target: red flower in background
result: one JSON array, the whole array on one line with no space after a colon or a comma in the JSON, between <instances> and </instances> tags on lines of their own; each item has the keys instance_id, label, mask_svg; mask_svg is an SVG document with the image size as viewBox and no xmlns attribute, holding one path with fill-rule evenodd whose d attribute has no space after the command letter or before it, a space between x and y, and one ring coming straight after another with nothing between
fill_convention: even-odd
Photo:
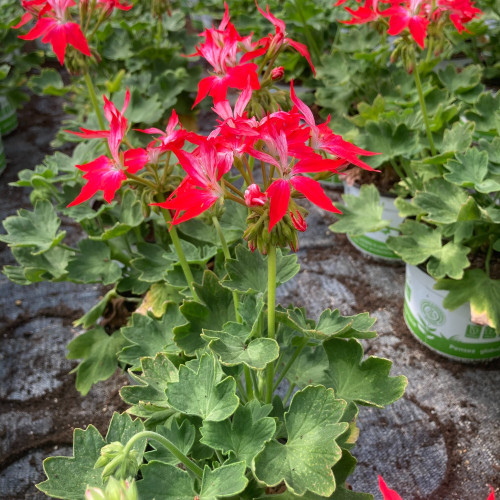
<instances>
[{"instance_id":1,"label":"red flower in background","mask_svg":"<svg viewBox=\"0 0 500 500\"><path fill-rule=\"evenodd\" d=\"M68 43L85 55L90 56L91 54L85 37L82 32L79 24L72 22L66 21L67 16L66 12L68 8L75 5L74 0L47 0L45 6L39 11L37 23L27 34L19 37L25 40L33 40L41 37L43 43L50 43L60 63L64 65L65 54ZM26 6L31 8L41 4L38 2L26 2ZM27 22L23 15L23 20L19 26Z\"/></svg>"},{"instance_id":2,"label":"red flower in background","mask_svg":"<svg viewBox=\"0 0 500 500\"><path fill-rule=\"evenodd\" d=\"M314 74L316 74L314 66L312 63L309 52L306 45L286 37L286 25L282 20L278 19L271 13L268 4L266 7L266 12L259 7L257 0L255 0L257 8L264 17L274 25L275 29L275 34L269 34L268 36L261 39L253 45L254 49L246 54L242 58L242 62L245 61L251 60L264 54L269 51L273 52L278 50L283 45L292 47L304 57L306 58Z\"/></svg>"}]
</instances>

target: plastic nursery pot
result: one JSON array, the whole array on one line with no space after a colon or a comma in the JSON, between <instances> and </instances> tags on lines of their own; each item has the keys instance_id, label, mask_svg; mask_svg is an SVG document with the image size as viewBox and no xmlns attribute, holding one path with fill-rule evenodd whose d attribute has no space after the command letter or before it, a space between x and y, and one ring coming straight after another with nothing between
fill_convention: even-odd
<instances>
[{"instance_id":1,"label":"plastic nursery pot","mask_svg":"<svg viewBox=\"0 0 500 500\"><path fill-rule=\"evenodd\" d=\"M386 242L389 236L399 234L395 230L387 228L382 230L368 233L360 236L347 236L353 246L363 253L382 260L391 261L401 261L400 257L387 247ZM380 203L383 207L383 211L382 218L391 221L391 226L396 227L403 222L404 218L400 217L397 209L394 204L395 197L380 195ZM355 185L350 186L346 182L344 185L344 192L358 197L360 192L360 187Z\"/></svg>"},{"instance_id":2,"label":"plastic nursery pot","mask_svg":"<svg viewBox=\"0 0 500 500\"><path fill-rule=\"evenodd\" d=\"M2 138L1 133L0 135L0 175L2 174L5 169L6 165L6 160Z\"/></svg>"},{"instance_id":3,"label":"plastic nursery pot","mask_svg":"<svg viewBox=\"0 0 500 500\"><path fill-rule=\"evenodd\" d=\"M433 286L437 282L425 272L417 267L407 264L404 305L404 319L411 333L422 343L435 352L448 358L464 362L484 361L500 357L500 339L493 328L476 324L471 321L470 307L467 303L453 311L449 311L443 307L443 301L448 292L443 290L434 290Z\"/></svg>"},{"instance_id":4,"label":"plastic nursery pot","mask_svg":"<svg viewBox=\"0 0 500 500\"><path fill-rule=\"evenodd\" d=\"M18 125L17 113L15 108L6 97L0 95L0 134L5 136L14 130Z\"/></svg>"}]
</instances>

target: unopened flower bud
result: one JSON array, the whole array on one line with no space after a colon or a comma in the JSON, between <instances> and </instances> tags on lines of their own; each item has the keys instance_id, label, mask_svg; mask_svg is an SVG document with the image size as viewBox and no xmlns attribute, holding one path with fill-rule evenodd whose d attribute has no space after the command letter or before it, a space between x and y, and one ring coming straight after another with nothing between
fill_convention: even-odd
<instances>
[{"instance_id":1,"label":"unopened flower bud","mask_svg":"<svg viewBox=\"0 0 500 500\"><path fill-rule=\"evenodd\" d=\"M283 66L279 66L279 67L274 68L271 73L271 77L273 81L277 81L281 80L284 76L284 68Z\"/></svg>"},{"instance_id":2,"label":"unopened flower bud","mask_svg":"<svg viewBox=\"0 0 500 500\"><path fill-rule=\"evenodd\" d=\"M134 480L118 480L112 477L108 481L104 492L102 489L88 486L85 494L85 500L138 500L138 494L136 484Z\"/></svg>"},{"instance_id":3,"label":"unopened flower bud","mask_svg":"<svg viewBox=\"0 0 500 500\"><path fill-rule=\"evenodd\" d=\"M291 219L295 228L299 231L303 232L306 231L307 227L307 223L298 210L294 212L290 212Z\"/></svg>"},{"instance_id":4,"label":"unopened flower bud","mask_svg":"<svg viewBox=\"0 0 500 500\"><path fill-rule=\"evenodd\" d=\"M137 458L137 450L132 450L126 454L124 452L126 447L120 442L114 442L101 448L101 455L97 461L96 460L95 468L99 468L104 467L102 474L103 478L105 478L114 474L118 474L122 480L130 476L135 476L138 467Z\"/></svg>"},{"instance_id":5,"label":"unopened flower bud","mask_svg":"<svg viewBox=\"0 0 500 500\"><path fill-rule=\"evenodd\" d=\"M261 192L260 186L256 184L252 184L245 190L244 199L245 197L245 202L248 207L257 206L262 206L266 203L267 199L267 195Z\"/></svg>"}]
</instances>

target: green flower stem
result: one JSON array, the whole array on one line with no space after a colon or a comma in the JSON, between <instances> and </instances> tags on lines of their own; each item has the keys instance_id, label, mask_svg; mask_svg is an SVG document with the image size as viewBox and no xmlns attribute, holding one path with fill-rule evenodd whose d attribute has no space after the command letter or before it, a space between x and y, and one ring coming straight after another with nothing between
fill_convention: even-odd
<instances>
[{"instance_id":1,"label":"green flower stem","mask_svg":"<svg viewBox=\"0 0 500 500\"><path fill-rule=\"evenodd\" d=\"M152 182L142 177L136 175L129 172L125 171L127 178L139 184L141 184L148 187L154 191L155 192L157 192L157 186Z\"/></svg>"},{"instance_id":2,"label":"green flower stem","mask_svg":"<svg viewBox=\"0 0 500 500\"><path fill-rule=\"evenodd\" d=\"M259 383L258 379L257 374L255 371L251 370L250 373L250 375L252 379L254 390L254 394L256 398L260 401L261 399L261 395L259 389Z\"/></svg>"},{"instance_id":3,"label":"green flower stem","mask_svg":"<svg viewBox=\"0 0 500 500\"><path fill-rule=\"evenodd\" d=\"M268 312L267 316L268 324L268 338L275 339L275 318L276 296L276 247L271 244L268 248ZM274 364L272 362L267 365L266 403L271 403L273 391Z\"/></svg>"},{"instance_id":4,"label":"green flower stem","mask_svg":"<svg viewBox=\"0 0 500 500\"><path fill-rule=\"evenodd\" d=\"M180 239L176 230L175 225L172 224L172 219L170 213L168 209L161 209L161 212L165 221L170 232L169 233L173 243L182 268L189 287L193 298L195 301L200 302L200 300L197 294L193 284L194 282L194 278L188 263L181 245Z\"/></svg>"},{"instance_id":5,"label":"green flower stem","mask_svg":"<svg viewBox=\"0 0 500 500\"><path fill-rule=\"evenodd\" d=\"M101 130L106 129L103 115L97 99L97 98L93 83L88 71L84 73L84 79L86 83L88 92L90 98L100 126Z\"/></svg>"},{"instance_id":6,"label":"green flower stem","mask_svg":"<svg viewBox=\"0 0 500 500\"><path fill-rule=\"evenodd\" d=\"M177 448L173 443L163 436L155 432L149 431L142 431L132 437L127 443L123 452L125 458L128 456L135 442L143 438L155 440L167 448L167 450L171 453L181 462L185 465L185 467L195 474L198 478L202 478L203 474L203 470Z\"/></svg>"},{"instance_id":7,"label":"green flower stem","mask_svg":"<svg viewBox=\"0 0 500 500\"><path fill-rule=\"evenodd\" d=\"M81 251L80 249L76 248L74 248L65 244L60 242L60 243L57 244L57 246L63 249L77 253L80 253Z\"/></svg>"},{"instance_id":8,"label":"green flower stem","mask_svg":"<svg viewBox=\"0 0 500 500\"><path fill-rule=\"evenodd\" d=\"M248 401L246 394L245 388L244 388L240 378L239 377L235 377L235 381L239 392L240 397L243 402L243 403L247 403Z\"/></svg>"},{"instance_id":9,"label":"green flower stem","mask_svg":"<svg viewBox=\"0 0 500 500\"><path fill-rule=\"evenodd\" d=\"M489 245L485 261L485 271L488 277L490 277L490 263L492 255L493 249L493 245L495 241L495 237L490 236L489 241Z\"/></svg>"},{"instance_id":10,"label":"green flower stem","mask_svg":"<svg viewBox=\"0 0 500 500\"><path fill-rule=\"evenodd\" d=\"M432 156L435 156L437 153L430 128L430 125L425 102L425 98L423 92L417 61L416 62L415 50L413 49L411 53L413 72L418 93L421 109L423 115L426 131L426 132L430 147Z\"/></svg>"},{"instance_id":11,"label":"green flower stem","mask_svg":"<svg viewBox=\"0 0 500 500\"><path fill-rule=\"evenodd\" d=\"M303 339L300 345L298 346L280 374L280 375L274 385L273 390L274 392L278 386L284 378L306 345L307 343L307 339Z\"/></svg>"}]
</instances>

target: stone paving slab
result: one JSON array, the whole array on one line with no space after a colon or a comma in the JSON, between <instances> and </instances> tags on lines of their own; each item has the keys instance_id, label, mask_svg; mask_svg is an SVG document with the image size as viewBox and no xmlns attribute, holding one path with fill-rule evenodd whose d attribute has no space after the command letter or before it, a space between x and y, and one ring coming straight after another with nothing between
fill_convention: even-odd
<instances>
[{"instance_id":1,"label":"stone paving slab","mask_svg":"<svg viewBox=\"0 0 500 500\"><path fill-rule=\"evenodd\" d=\"M500 487L500 361L483 365L467 365L449 361L433 353L413 339L402 319L404 266L374 261L352 248L344 236L330 233L331 216L312 207L308 220L309 228L302 240L298 255L302 268L296 278L279 289L278 298L283 305L306 306L310 317L317 317L324 308L339 308L344 315L368 311L377 318L378 338L364 342L368 354L386 357L394 361L392 375L404 374L410 379L405 396L386 410L362 408L359 416L360 438L353 452L358 459L358 467L351 481L355 489L373 493L378 500L377 474L382 474L388 483L406 500L484 500L488 493L487 483ZM102 293L98 286L42 283L28 287L16 286L0 275L0 376L0 498L8 500L44 498L32 485L44 479L41 459L52 454L71 455L72 429L92 423L103 431L113 411L122 409L117 392L126 379L118 374L109 381L99 384L83 399L74 389L74 375L67 375L75 363L65 359L66 344L75 336L71 322L92 305ZM1 181L0 218L13 214L19 206L29 207L28 194L5 184L16 179L16 171L36 165L50 149L48 145L62 116L57 99L34 99L21 115L19 131L4 140L10 164ZM0 264L12 264L10 252L0 243ZM330 190L331 197L338 200L340 191Z\"/></svg>"}]
</instances>

